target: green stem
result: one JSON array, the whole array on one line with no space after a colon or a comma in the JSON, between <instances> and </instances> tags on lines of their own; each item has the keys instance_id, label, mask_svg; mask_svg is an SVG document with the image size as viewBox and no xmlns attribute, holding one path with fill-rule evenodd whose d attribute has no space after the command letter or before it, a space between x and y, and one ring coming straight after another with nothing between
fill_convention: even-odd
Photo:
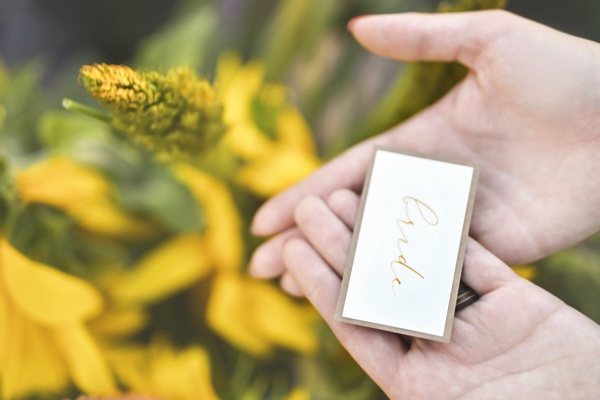
<instances>
[{"instance_id":1,"label":"green stem","mask_svg":"<svg viewBox=\"0 0 600 400\"><path fill-rule=\"evenodd\" d=\"M111 119L111 115L80 103L70 99L64 98L62 102L63 107L68 110L73 111L92 118L99 120L103 122L110 123Z\"/></svg>"}]
</instances>

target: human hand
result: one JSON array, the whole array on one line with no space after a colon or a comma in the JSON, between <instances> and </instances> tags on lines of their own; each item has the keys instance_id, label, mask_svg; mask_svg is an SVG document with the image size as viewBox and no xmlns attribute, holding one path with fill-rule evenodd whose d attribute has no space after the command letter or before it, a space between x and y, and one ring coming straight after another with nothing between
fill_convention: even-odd
<instances>
[{"instance_id":1,"label":"human hand","mask_svg":"<svg viewBox=\"0 0 600 400\"><path fill-rule=\"evenodd\" d=\"M468 241L462 279L481 296L479 300L456 314L450 343L445 344L417 338L411 340L400 335L335 321L333 317L341 284L341 276L351 239L351 229L354 225L359 202L358 196L350 190L333 192L325 201L315 196L308 196L299 202L295 211L295 221L304 238L290 238L283 247L283 256L286 267L300 289L320 312L342 344L362 367L390 398L423 399L455 398L492 399L504 398L589 399L600 393L600 327L592 321L547 292L515 274L510 268L473 240Z\"/></svg>"},{"instance_id":2,"label":"human hand","mask_svg":"<svg viewBox=\"0 0 600 400\"><path fill-rule=\"evenodd\" d=\"M258 211L253 224L253 233L260 235L282 234L264 245L254 255L251 270L256 276L271 277L284 273L280 250L284 240L300 235L294 225L292 212L297 203L306 195L324 196L340 188L361 191L373 146L379 144L409 151L479 164L481 169L470 234L503 261L510 264L529 262L584 239L600 229L600 192L598 183L600 173L600 45L565 34L502 11L479 12L446 14L404 14L361 17L350 22L349 27L359 42L368 49L382 56L398 60L459 61L470 69L468 76L440 101L389 132L354 147L296 186L271 200ZM293 281L284 275L283 286L295 292Z\"/></svg>"}]
</instances>

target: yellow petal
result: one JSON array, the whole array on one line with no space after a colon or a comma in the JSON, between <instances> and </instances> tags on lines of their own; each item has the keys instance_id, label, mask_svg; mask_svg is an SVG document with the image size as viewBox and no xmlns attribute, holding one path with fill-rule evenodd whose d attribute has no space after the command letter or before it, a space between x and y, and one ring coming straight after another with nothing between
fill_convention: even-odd
<instances>
[{"instance_id":1,"label":"yellow petal","mask_svg":"<svg viewBox=\"0 0 600 400\"><path fill-rule=\"evenodd\" d=\"M251 116L251 100L256 97L263 82L265 71L264 67L260 62L252 61L237 69L234 74L230 77L230 81L225 84L226 89L221 91L221 95L224 105L224 119L227 125L233 125L240 121L249 119ZM222 86L217 79L217 87Z\"/></svg>"},{"instance_id":2,"label":"yellow petal","mask_svg":"<svg viewBox=\"0 0 600 400\"><path fill-rule=\"evenodd\" d=\"M71 375L76 385L83 391L90 394L108 395L118 393L110 370L96 343L84 325L79 323L74 323L55 329L54 335L64 355Z\"/></svg>"},{"instance_id":3,"label":"yellow petal","mask_svg":"<svg viewBox=\"0 0 600 400\"><path fill-rule=\"evenodd\" d=\"M289 107L279 113L277 120L277 128L276 126L277 135L280 139L279 144L284 147L293 149L298 151L312 154L316 154L316 148L311 128L308 123L299 111L299 110L293 107Z\"/></svg>"},{"instance_id":4,"label":"yellow petal","mask_svg":"<svg viewBox=\"0 0 600 400\"><path fill-rule=\"evenodd\" d=\"M31 319L40 323L48 325L62 325L70 322L87 320L101 312L103 305L101 295L95 287L85 281L50 267L29 259L15 249L5 239L0 239L0 263L8 293L15 305Z\"/></svg>"},{"instance_id":5,"label":"yellow petal","mask_svg":"<svg viewBox=\"0 0 600 400\"><path fill-rule=\"evenodd\" d=\"M301 152L291 149L281 149L268 157L248 163L238 171L237 178L238 183L247 188L259 196L264 197L269 197L285 189L301 180L317 169L320 164L319 160L313 155L309 153Z\"/></svg>"},{"instance_id":6,"label":"yellow petal","mask_svg":"<svg viewBox=\"0 0 600 400\"><path fill-rule=\"evenodd\" d=\"M24 316L13 311L7 327L8 336L1 339L10 343L3 366L2 383L2 399L11 399L38 392L57 393L64 389L69 383L68 374L57 345L53 341L51 329L46 329L27 320Z\"/></svg>"},{"instance_id":7,"label":"yellow petal","mask_svg":"<svg viewBox=\"0 0 600 400\"><path fill-rule=\"evenodd\" d=\"M513 270L520 276L525 279L530 280L531 280L536 276L537 272L536 268L533 266L529 266L525 265L523 266L517 266L513 267Z\"/></svg>"},{"instance_id":8,"label":"yellow petal","mask_svg":"<svg viewBox=\"0 0 600 400\"><path fill-rule=\"evenodd\" d=\"M157 352L152 362L152 380L154 387L153 393L165 398L176 400L187 400L204 399L209 400L218 398L213 390L210 375L210 362L206 351L198 347L191 347L175 354L171 349L164 348Z\"/></svg>"},{"instance_id":9,"label":"yellow petal","mask_svg":"<svg viewBox=\"0 0 600 400\"><path fill-rule=\"evenodd\" d=\"M233 345L250 353L263 356L267 355L271 352L272 348L266 339L261 335L259 331L252 329L254 325L251 314L255 314L255 306L240 282L235 279L229 279L225 277L221 277L214 280L209 301L207 306L206 317L208 326Z\"/></svg>"},{"instance_id":10,"label":"yellow petal","mask_svg":"<svg viewBox=\"0 0 600 400\"><path fill-rule=\"evenodd\" d=\"M6 363L6 359L8 351L10 347L10 343L8 340L10 329L9 325L10 313L9 305L8 300L6 296L4 285L3 286L1 275L0 278L0 378L3 373L3 369Z\"/></svg>"},{"instance_id":11,"label":"yellow petal","mask_svg":"<svg viewBox=\"0 0 600 400\"><path fill-rule=\"evenodd\" d=\"M99 197L90 200L85 206L80 208L69 210L70 214L78 221L78 223L89 231L109 236L128 240L135 239L148 239L156 236L157 232L156 227L148 221L130 216L118 208L105 197Z\"/></svg>"},{"instance_id":12,"label":"yellow petal","mask_svg":"<svg viewBox=\"0 0 600 400\"><path fill-rule=\"evenodd\" d=\"M177 236L152 250L126 272L112 285L108 287L109 294L117 303L132 305L159 301L190 286L207 274L210 270L210 264L206 255L202 237L197 234Z\"/></svg>"},{"instance_id":13,"label":"yellow petal","mask_svg":"<svg viewBox=\"0 0 600 400\"><path fill-rule=\"evenodd\" d=\"M211 261L217 268L227 270L235 270L240 268L243 252L243 240L241 234L241 218L231 195L226 186L218 180L203 172L187 164L179 164L174 167L175 175L187 185L196 199L202 207L207 223L207 230L203 236L206 244L205 249Z\"/></svg>"},{"instance_id":14,"label":"yellow petal","mask_svg":"<svg viewBox=\"0 0 600 400\"><path fill-rule=\"evenodd\" d=\"M266 103L271 107L275 108L279 108L285 106L288 96L289 91L285 85L274 83L265 83L262 87L260 91L259 96L260 100Z\"/></svg>"},{"instance_id":15,"label":"yellow petal","mask_svg":"<svg viewBox=\"0 0 600 400\"><path fill-rule=\"evenodd\" d=\"M104 178L94 170L80 165L64 157L55 157L34 165L26 170L17 174L16 183L23 200L30 202L38 202L50 205L62 209L69 210L78 208L97 197L105 195L108 191L108 186Z\"/></svg>"},{"instance_id":16,"label":"yellow petal","mask_svg":"<svg viewBox=\"0 0 600 400\"><path fill-rule=\"evenodd\" d=\"M112 364L119 378L126 386L130 390L136 393L152 395L165 399L174 400L216 399L217 397L212 386L209 356L204 349L196 346L185 349L179 352L174 351L167 343L161 340L154 340L149 348L144 348L137 346L124 347L109 349L108 353Z\"/></svg>"},{"instance_id":17,"label":"yellow petal","mask_svg":"<svg viewBox=\"0 0 600 400\"><path fill-rule=\"evenodd\" d=\"M268 354L274 345L285 347L299 352L308 353L314 351L317 346L316 335L312 328L317 316L310 306L298 304L268 283L228 273L218 275L214 281L207 309L207 322L210 327L233 344L253 354L262 355Z\"/></svg>"},{"instance_id":18,"label":"yellow petal","mask_svg":"<svg viewBox=\"0 0 600 400\"><path fill-rule=\"evenodd\" d=\"M218 93L221 95L228 92L231 84L236 74L242 66L242 56L237 52L225 52L220 55L217 62L216 73L216 81L218 85Z\"/></svg>"},{"instance_id":19,"label":"yellow petal","mask_svg":"<svg viewBox=\"0 0 600 400\"><path fill-rule=\"evenodd\" d=\"M310 394L308 390L304 388L296 388L286 396L286 400L310 400Z\"/></svg>"},{"instance_id":20,"label":"yellow petal","mask_svg":"<svg viewBox=\"0 0 600 400\"><path fill-rule=\"evenodd\" d=\"M274 144L251 120L246 120L238 123L230 128L226 134L225 138L227 145L233 154L245 160L251 160L256 158L265 157L277 149Z\"/></svg>"},{"instance_id":21,"label":"yellow petal","mask_svg":"<svg viewBox=\"0 0 600 400\"><path fill-rule=\"evenodd\" d=\"M143 309L137 308L123 310L112 310L104 313L90 322L88 325L90 330L95 336L106 337L119 337L128 336L138 332L146 326L149 319L148 315Z\"/></svg>"},{"instance_id":22,"label":"yellow petal","mask_svg":"<svg viewBox=\"0 0 600 400\"><path fill-rule=\"evenodd\" d=\"M47 204L60 209L70 214L84 227L93 232L126 239L143 239L155 236L155 228L146 221L128 215L117 207L109 198L111 187L101 174L91 168L86 167L64 157L54 157L34 165L16 175L16 181L21 198L26 201Z\"/></svg>"},{"instance_id":23,"label":"yellow petal","mask_svg":"<svg viewBox=\"0 0 600 400\"><path fill-rule=\"evenodd\" d=\"M147 350L140 346L123 346L116 348L110 348L105 351L107 358L119 381L123 383L128 390L136 391L139 393L150 393L152 386L151 378L148 372L149 367L146 357Z\"/></svg>"}]
</instances>

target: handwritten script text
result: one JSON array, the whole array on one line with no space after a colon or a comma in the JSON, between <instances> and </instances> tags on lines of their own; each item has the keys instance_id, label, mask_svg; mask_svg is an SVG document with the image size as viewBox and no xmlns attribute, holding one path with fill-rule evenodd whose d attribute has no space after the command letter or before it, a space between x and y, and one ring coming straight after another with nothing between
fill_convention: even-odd
<instances>
[{"instance_id":1,"label":"handwritten script text","mask_svg":"<svg viewBox=\"0 0 600 400\"><path fill-rule=\"evenodd\" d=\"M401 285L401 281L394 267L399 266L403 267L411 271L422 279L426 278L410 265L403 252L403 247L409 243L409 239L406 233L409 232L407 226L415 226L415 222L423 222L431 226L436 226L439 222L439 218L432 208L420 200L411 196L407 196L402 199L405 206L405 215L404 219L398 219L396 223L399 229L400 235L397 241L397 245L399 253L398 258L390 262L390 267L394 276L392 283L392 290L395 296L395 285ZM411 215L411 208L413 215L419 214L414 220Z\"/></svg>"}]
</instances>

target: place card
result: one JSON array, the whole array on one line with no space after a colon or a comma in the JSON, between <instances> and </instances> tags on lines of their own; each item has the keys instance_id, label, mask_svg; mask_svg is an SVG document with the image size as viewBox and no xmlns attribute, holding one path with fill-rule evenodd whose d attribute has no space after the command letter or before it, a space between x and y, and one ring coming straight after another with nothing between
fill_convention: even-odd
<instances>
[{"instance_id":1,"label":"place card","mask_svg":"<svg viewBox=\"0 0 600 400\"><path fill-rule=\"evenodd\" d=\"M374 152L372 164L363 189L358 217L346 266L336 313L337 320L412 336L445 342L449 342L475 193L478 171L476 166L398 152L387 148L377 147Z\"/></svg>"}]
</instances>

